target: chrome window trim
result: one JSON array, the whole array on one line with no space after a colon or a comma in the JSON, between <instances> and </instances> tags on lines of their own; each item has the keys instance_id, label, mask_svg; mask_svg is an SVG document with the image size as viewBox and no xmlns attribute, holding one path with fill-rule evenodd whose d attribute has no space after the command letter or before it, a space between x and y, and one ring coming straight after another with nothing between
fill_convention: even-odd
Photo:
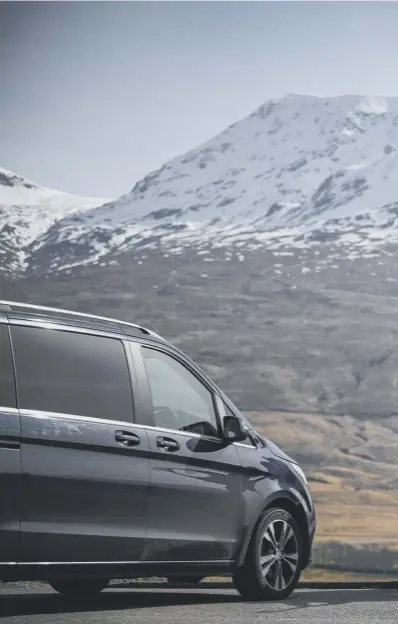
<instances>
[{"instance_id":1,"label":"chrome window trim","mask_svg":"<svg viewBox=\"0 0 398 624\"><path fill-rule=\"evenodd\" d=\"M246 449L253 450L253 451L257 451L257 447L256 447L253 445L246 444L241 442L235 442L234 444L237 446L242 447Z\"/></svg>"},{"instance_id":2,"label":"chrome window trim","mask_svg":"<svg viewBox=\"0 0 398 624\"><path fill-rule=\"evenodd\" d=\"M171 429L143 424L139 424L132 421L126 421L112 420L87 416L35 410L21 409L19 412L15 410L16 413L20 413L21 417L24 416L32 418L49 420L53 419L62 420L72 420L81 422L94 423L104 425L122 426L126 427L127 426L144 430L155 431L172 435L180 435L191 438L194 437L221 442L223 438L213 438L209 436L203 436L200 434L193 432L182 431L177 429Z\"/></svg>"},{"instance_id":3,"label":"chrome window trim","mask_svg":"<svg viewBox=\"0 0 398 624\"><path fill-rule=\"evenodd\" d=\"M190 437L204 437L199 434L171 429L156 427L144 424L138 424L132 421L126 421L112 420L94 417L54 412L50 412L35 410L21 409L20 412L21 416L25 416L33 418L52 420L50 419L67 420L72 420L82 422L101 424L106 424L116 426L126 426L126 425L144 430L153 430L165 433L178 434Z\"/></svg>"},{"instance_id":4,"label":"chrome window trim","mask_svg":"<svg viewBox=\"0 0 398 624\"><path fill-rule=\"evenodd\" d=\"M153 431L157 431L163 433L167 433L171 435L181 435L192 438L193 437L198 438L202 438L207 440L211 440L219 442L222 441L222 438L217 438L209 436L205 436L194 432L190 432L177 429L172 429L161 427L149 425L137 425L148 430Z\"/></svg>"},{"instance_id":5,"label":"chrome window trim","mask_svg":"<svg viewBox=\"0 0 398 624\"><path fill-rule=\"evenodd\" d=\"M182 431L177 429L172 429L136 423L132 421L126 421L112 420L87 416L35 410L21 409L20 411L10 408L4 408L6 412L14 413L23 416L40 419L46 419L71 420L104 425L131 427L143 430L153 431L161 433L165 433L171 435L181 435L190 438L200 438L217 442L222 442L223 438L215 438L208 436L204 436L200 434L193 432ZM243 443L233 442L234 445L250 449L256 451L256 447L249 446ZM0 412L3 409L0 406Z\"/></svg>"},{"instance_id":6,"label":"chrome window trim","mask_svg":"<svg viewBox=\"0 0 398 624\"><path fill-rule=\"evenodd\" d=\"M71 414L54 412L50 412L38 410L21 409L20 412L21 418L22 416L39 419L45 419L49 420L53 419L60 420L72 420L82 422L101 424L107 424L126 427L127 426L138 426L131 420L125 421L113 420L82 415Z\"/></svg>"},{"instance_id":7,"label":"chrome window trim","mask_svg":"<svg viewBox=\"0 0 398 624\"><path fill-rule=\"evenodd\" d=\"M0 413L10 414L19 416L19 411L17 408L13 408L9 407L0 406Z\"/></svg>"}]
</instances>

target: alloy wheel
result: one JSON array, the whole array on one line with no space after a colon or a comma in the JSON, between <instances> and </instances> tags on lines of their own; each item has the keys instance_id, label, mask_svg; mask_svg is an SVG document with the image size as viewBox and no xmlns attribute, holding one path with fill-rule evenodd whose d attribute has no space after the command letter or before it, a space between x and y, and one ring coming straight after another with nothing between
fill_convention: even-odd
<instances>
[{"instance_id":1,"label":"alloy wheel","mask_svg":"<svg viewBox=\"0 0 398 624\"><path fill-rule=\"evenodd\" d=\"M261 540L260 561L261 570L266 584L272 589L276 591L285 590L294 579L299 563L299 550L298 541L294 531L288 522L282 519L276 519L269 524L266 529Z\"/></svg>"}]
</instances>

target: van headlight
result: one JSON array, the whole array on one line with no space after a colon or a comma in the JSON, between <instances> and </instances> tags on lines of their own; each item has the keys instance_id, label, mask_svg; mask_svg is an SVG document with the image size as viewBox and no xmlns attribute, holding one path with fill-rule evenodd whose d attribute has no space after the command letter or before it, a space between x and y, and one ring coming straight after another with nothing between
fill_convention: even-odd
<instances>
[{"instance_id":1,"label":"van headlight","mask_svg":"<svg viewBox=\"0 0 398 624\"><path fill-rule=\"evenodd\" d=\"M291 467L296 474L302 481L305 485L308 485L308 483L304 472L301 467L296 464L293 463L292 462Z\"/></svg>"}]
</instances>

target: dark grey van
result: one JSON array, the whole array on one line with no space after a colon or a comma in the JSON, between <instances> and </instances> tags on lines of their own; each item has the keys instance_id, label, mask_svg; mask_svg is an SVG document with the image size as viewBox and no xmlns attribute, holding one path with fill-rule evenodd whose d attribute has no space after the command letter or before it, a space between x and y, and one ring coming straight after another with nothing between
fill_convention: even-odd
<instances>
[{"instance_id":1,"label":"dark grey van","mask_svg":"<svg viewBox=\"0 0 398 624\"><path fill-rule=\"evenodd\" d=\"M315 512L304 474L298 465L269 440L260 435L215 384L187 357L152 331L130 323L69 311L0 301L0 578L7 581L47 580L55 590L68 595L98 593L108 585L110 579L158 576L181 582L198 581L209 575L231 575L237 590L248 599L283 599L295 589L302 570L309 564L315 528Z\"/></svg>"}]
</instances>

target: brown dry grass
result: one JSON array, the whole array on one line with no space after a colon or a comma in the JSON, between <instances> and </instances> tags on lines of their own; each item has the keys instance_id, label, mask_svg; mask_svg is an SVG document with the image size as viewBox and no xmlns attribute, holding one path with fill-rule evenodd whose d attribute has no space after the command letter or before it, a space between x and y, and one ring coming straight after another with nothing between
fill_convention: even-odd
<instances>
[{"instance_id":1,"label":"brown dry grass","mask_svg":"<svg viewBox=\"0 0 398 624\"><path fill-rule=\"evenodd\" d=\"M398 540L398 472L396 464L398 457L398 435L390 430L385 424L378 421L361 421L348 416L325 417L318 414L298 414L279 412L264 413L252 412L247 414L254 426L293 457L299 459L309 478L309 485L317 508L317 528L316 541L332 541L354 543L379 542L394 547Z\"/></svg>"},{"instance_id":2,"label":"brown dry grass","mask_svg":"<svg viewBox=\"0 0 398 624\"><path fill-rule=\"evenodd\" d=\"M393 544L398 538L397 516L398 512L398 492L365 491L357 492L351 488L345 487L339 483L331 484L311 483L310 488L313 495L317 511L317 541L364 542L389 542Z\"/></svg>"}]
</instances>

